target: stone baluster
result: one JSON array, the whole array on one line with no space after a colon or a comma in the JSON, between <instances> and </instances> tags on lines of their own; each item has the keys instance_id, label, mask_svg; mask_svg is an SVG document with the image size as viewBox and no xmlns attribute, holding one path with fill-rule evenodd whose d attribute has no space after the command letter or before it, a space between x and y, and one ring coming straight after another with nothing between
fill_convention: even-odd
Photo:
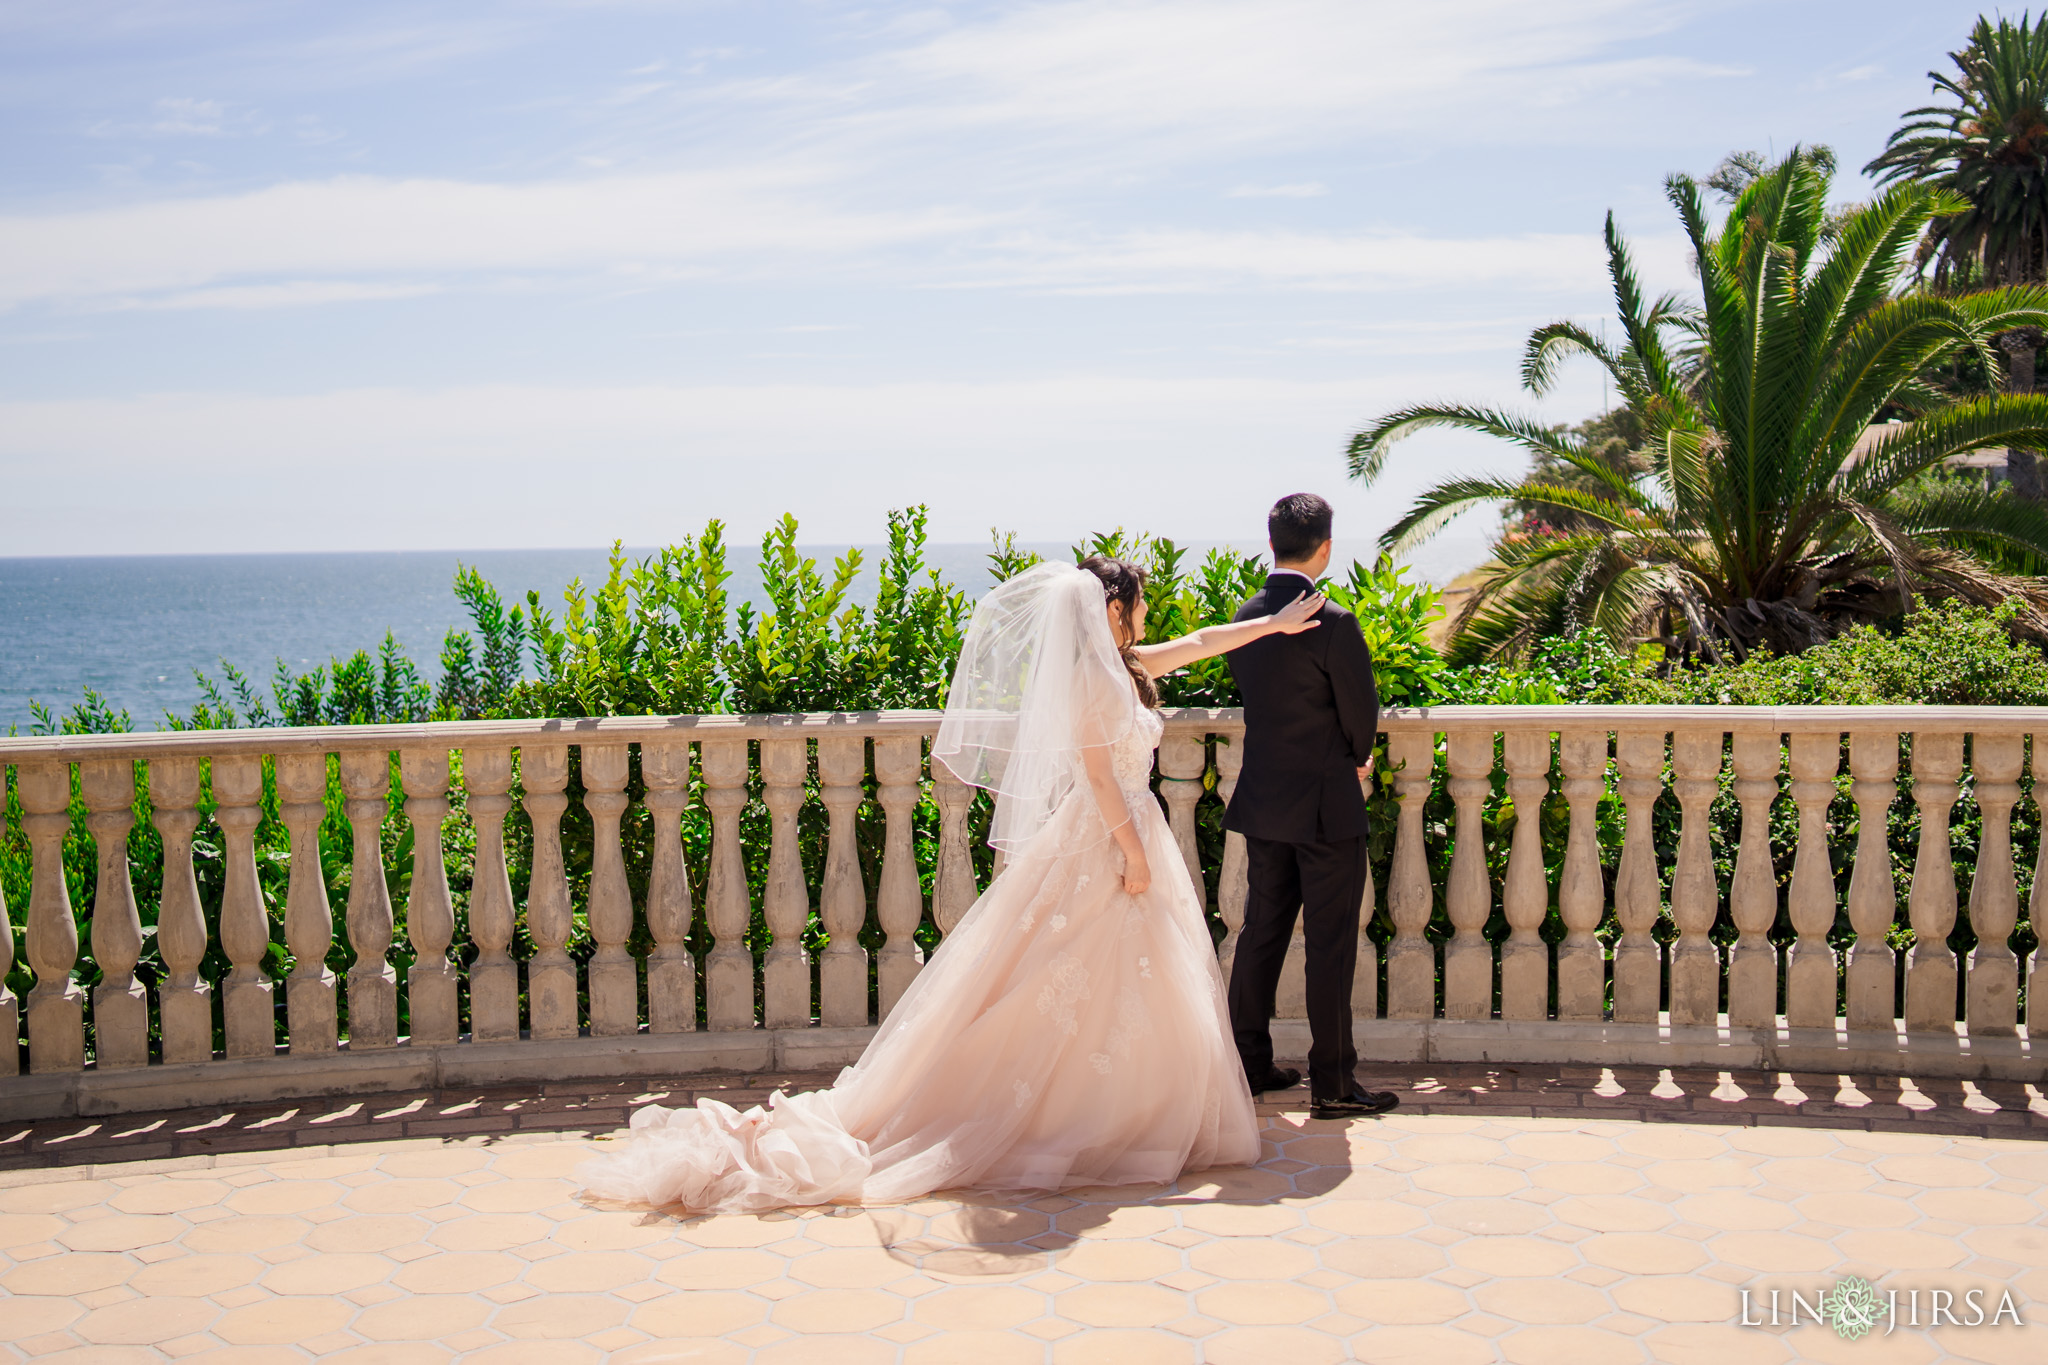
<instances>
[{"instance_id":1,"label":"stone baluster","mask_svg":"<svg viewBox=\"0 0 2048 1365\"><path fill-rule=\"evenodd\" d=\"M1915 941L1908 955L1904 1017L1908 1031L1953 1033L1957 1012L1958 962L1946 940L1954 927L1958 905L1949 829L1950 812L1958 797L1963 758L1962 734L1915 731L1912 748L1913 795L1920 817L1920 836L1907 904Z\"/></svg>"},{"instance_id":2,"label":"stone baluster","mask_svg":"<svg viewBox=\"0 0 2048 1365\"><path fill-rule=\"evenodd\" d=\"M1888 813L1897 792L1898 739L1889 730L1851 734L1852 795L1858 809L1859 833L1846 907L1856 938L1848 954L1845 987L1847 1027L1853 1030L1893 1030L1896 1018L1896 954L1885 937L1896 916L1896 899L1887 834Z\"/></svg>"},{"instance_id":3,"label":"stone baluster","mask_svg":"<svg viewBox=\"0 0 2048 1365\"><path fill-rule=\"evenodd\" d=\"M1729 892L1731 918L1740 935L1730 954L1728 977L1728 1016L1731 1027L1758 1028L1773 1025L1777 1012L1777 950L1767 937L1778 912L1778 895L1771 847L1770 810L1778 794L1781 764L1780 737L1775 732L1741 731L1733 739L1734 789L1742 815L1739 849Z\"/></svg>"},{"instance_id":4,"label":"stone baluster","mask_svg":"<svg viewBox=\"0 0 2048 1365\"><path fill-rule=\"evenodd\" d=\"M1604 913L1605 897L1597 835L1598 802L1603 794L1609 742L1605 731L1573 729L1561 733L1559 745L1561 792L1567 804L1569 823L1558 894L1559 911L1567 932L1557 954L1557 1018L1562 1021L1598 1021L1604 1016L1605 978L1603 947L1596 934Z\"/></svg>"},{"instance_id":5,"label":"stone baluster","mask_svg":"<svg viewBox=\"0 0 2048 1365\"><path fill-rule=\"evenodd\" d=\"M1677 730L1672 741L1673 790L1681 809L1681 833L1672 879L1670 906L1678 937L1672 944L1669 997L1670 1022L1674 1025L1711 1025L1717 1022L1721 980L1719 952L1709 936L1718 913L1718 892L1711 859L1709 809L1717 791L1722 755L1722 732L1718 730Z\"/></svg>"},{"instance_id":6,"label":"stone baluster","mask_svg":"<svg viewBox=\"0 0 2048 1365\"><path fill-rule=\"evenodd\" d=\"M534 953L528 963L529 1034L534 1039L574 1038L579 1035L578 967L565 948L574 924L560 836L560 822L567 808L568 756L566 745L523 745L520 755L520 775L524 792L523 803L532 824L533 850L526 918Z\"/></svg>"},{"instance_id":7,"label":"stone baluster","mask_svg":"<svg viewBox=\"0 0 2048 1365\"><path fill-rule=\"evenodd\" d=\"M2038 945L2030 961L2027 979L2028 988L2027 1033L2032 1038L2048 1038L2048 934L2040 933L2040 927L2048 922L2048 836L2038 841L2036 866L2029 901L2029 920L2036 928ZM2032 793L2038 825L2048 826L2048 730L2031 735L2032 763Z\"/></svg>"},{"instance_id":8,"label":"stone baluster","mask_svg":"<svg viewBox=\"0 0 2048 1365\"><path fill-rule=\"evenodd\" d=\"M1549 952L1539 932L1548 910L1548 887L1541 840L1542 805L1549 792L1551 741L1548 729L1523 727L1509 730L1502 736L1508 793L1515 809L1515 826L1511 841L1509 862L1502 889L1502 907L1512 932L1501 953L1501 1013L1504 1020L1542 1020L1549 1015Z\"/></svg>"},{"instance_id":9,"label":"stone baluster","mask_svg":"<svg viewBox=\"0 0 2048 1365\"><path fill-rule=\"evenodd\" d=\"M1202 779L1207 767L1206 748L1203 735L1168 729L1157 751L1157 766L1160 779L1159 793L1165 802L1169 823L1198 899L1206 902L1206 890L1196 841L1195 808L1203 792Z\"/></svg>"},{"instance_id":10,"label":"stone baluster","mask_svg":"<svg viewBox=\"0 0 2048 1365\"><path fill-rule=\"evenodd\" d=\"M212 790L217 804L214 818L223 835L224 886L219 918L219 936L222 950L233 965L221 988L227 1058L272 1057L276 1050L274 986L262 970L271 944L269 921L255 867L254 831L262 816L263 777L260 757L253 755L215 757L211 768Z\"/></svg>"},{"instance_id":11,"label":"stone baluster","mask_svg":"<svg viewBox=\"0 0 2048 1365\"><path fill-rule=\"evenodd\" d=\"M876 963L878 1017L885 1019L922 967L923 956L915 937L924 913L922 888L915 854L913 826L922 766L922 740L918 735L892 734L874 739L874 771L885 822L884 851L876 898L877 921L886 936ZM865 1022L866 999L863 982L860 1021ZM934 763L935 774L944 771L943 764Z\"/></svg>"},{"instance_id":12,"label":"stone baluster","mask_svg":"<svg viewBox=\"0 0 2048 1365\"><path fill-rule=\"evenodd\" d=\"M407 934L415 955L406 979L410 1037L413 1045L454 1043L458 1039L457 970L448 957L455 928L443 849L443 829L451 807L446 795L450 784L449 751L443 747L401 750L400 765L405 812L413 830L413 854L407 906Z\"/></svg>"},{"instance_id":13,"label":"stone baluster","mask_svg":"<svg viewBox=\"0 0 2048 1365\"><path fill-rule=\"evenodd\" d=\"M13 964L15 944L10 914L7 907L4 886L0 886L0 1078L19 1074L19 1001L5 983ZM0 800L0 841L6 837L5 802ZM0 796L4 796L6 788L4 766L0 766Z\"/></svg>"},{"instance_id":14,"label":"stone baluster","mask_svg":"<svg viewBox=\"0 0 2048 1365\"><path fill-rule=\"evenodd\" d=\"M1969 957L1965 1015L1972 1040L2011 1032L2017 1024L2018 961L2008 941L2017 920L2017 888L2011 840L2011 813L2020 796L2019 780L2025 758L2023 734L2017 732L1993 734L1973 734L1970 755L1974 778L1974 796L1982 818L1982 832L1969 900L1970 925L1978 940Z\"/></svg>"},{"instance_id":15,"label":"stone baluster","mask_svg":"<svg viewBox=\"0 0 2048 1365\"><path fill-rule=\"evenodd\" d=\"M469 969L471 1036L475 1042L515 1041L520 1034L518 965L508 953L514 930L514 908L504 845L504 821L511 808L512 753L507 746L463 749L462 772L467 807L475 830L475 866L469 906L469 934L479 953Z\"/></svg>"},{"instance_id":16,"label":"stone baluster","mask_svg":"<svg viewBox=\"0 0 2048 1365\"><path fill-rule=\"evenodd\" d=\"M749 747L744 739L705 740L699 750L707 805L713 821L713 840L707 890L707 921L715 942L706 961L706 1007L708 1028L720 1031L752 1029L755 1022L752 956L745 942L750 910L748 886L741 853L739 823L746 799Z\"/></svg>"},{"instance_id":17,"label":"stone baluster","mask_svg":"<svg viewBox=\"0 0 2048 1365\"><path fill-rule=\"evenodd\" d=\"M960 781L944 763L935 759L931 762L932 791L941 813L940 845L936 870L933 912L934 921L942 934L950 933L979 897L970 846L969 815L976 790Z\"/></svg>"},{"instance_id":18,"label":"stone baluster","mask_svg":"<svg viewBox=\"0 0 2048 1365\"><path fill-rule=\"evenodd\" d=\"M1652 821L1655 803L1661 794L1665 736L1659 731L1626 729L1616 732L1618 786L1624 807L1624 838L1615 881L1615 910L1621 934L1614 953L1612 1018L1617 1022L1656 1023L1659 1017L1662 969L1661 949L1653 934L1659 916L1662 897Z\"/></svg>"},{"instance_id":19,"label":"stone baluster","mask_svg":"<svg viewBox=\"0 0 2048 1365\"><path fill-rule=\"evenodd\" d=\"M103 976L93 993L96 1067L105 1070L132 1068L148 1064L148 1002L145 989L134 973L143 941L129 867L127 836L134 824L135 772L131 759L87 760L80 764L81 787L89 811L87 825L95 842L97 867L96 890L90 930L92 954Z\"/></svg>"},{"instance_id":20,"label":"stone baluster","mask_svg":"<svg viewBox=\"0 0 2048 1365\"><path fill-rule=\"evenodd\" d=\"M208 932L198 896L191 844L200 819L197 804L201 784L197 758L173 758L152 760L149 771L152 820L163 840L162 889L155 940L167 974L158 991L162 1062L171 1065L208 1061L213 1058L212 985L198 974L207 948Z\"/></svg>"},{"instance_id":21,"label":"stone baluster","mask_svg":"<svg viewBox=\"0 0 2048 1365\"><path fill-rule=\"evenodd\" d=\"M1233 969L1235 949L1242 930L1248 896L1248 852L1244 835L1228 830L1224 837L1223 857L1218 879L1217 912L1226 932L1219 946L1219 966L1226 983ZM1243 732L1241 728L1227 733L1219 733L1216 749L1217 791L1219 798L1227 807L1241 773Z\"/></svg>"},{"instance_id":22,"label":"stone baluster","mask_svg":"<svg viewBox=\"0 0 2048 1365\"><path fill-rule=\"evenodd\" d=\"M31 884L25 923L25 956L37 979L28 996L27 1009L32 1073L75 1071L83 1066L83 989L71 978L80 947L62 861L62 841L69 828L70 768L66 763L41 762L17 766L18 793L24 812L22 826L31 848ZM11 1053L17 1049L16 1034L9 1031L3 1044ZM7 1073L18 1073L18 1059L10 1056Z\"/></svg>"},{"instance_id":23,"label":"stone baluster","mask_svg":"<svg viewBox=\"0 0 2048 1365\"><path fill-rule=\"evenodd\" d=\"M1790 738L1791 795L1798 812L1797 848L1788 893L1788 913L1798 938L1790 949L1786 987L1786 1022L1792 1028L1832 1028L1836 1018L1837 968L1835 953L1826 936L1833 927L1837 912L1837 896L1830 854L1831 832L1827 812L1836 793L1835 779L1840 767L1841 736L1831 733L1797 733Z\"/></svg>"},{"instance_id":24,"label":"stone baluster","mask_svg":"<svg viewBox=\"0 0 2048 1365\"><path fill-rule=\"evenodd\" d=\"M626 744L585 744L581 746L581 775L584 788L583 804L592 821L592 865L586 917L595 947L587 970L590 1028L592 1036L625 1036L639 1032L638 966L626 947L633 928L634 916L621 845L621 820L629 803L625 791L629 775L628 750Z\"/></svg>"},{"instance_id":25,"label":"stone baluster","mask_svg":"<svg viewBox=\"0 0 2048 1365\"><path fill-rule=\"evenodd\" d=\"M396 1045L396 974L387 957L393 936L393 913L382 857L381 830L388 811L389 755L382 750L352 750L340 754L340 777L353 838L350 893L345 915L348 935L355 959L346 976L350 1050L386 1049Z\"/></svg>"},{"instance_id":26,"label":"stone baluster","mask_svg":"<svg viewBox=\"0 0 2048 1365\"><path fill-rule=\"evenodd\" d=\"M760 741L763 798L772 818L769 863L763 897L763 915L772 937L763 965L765 1025L770 1028L805 1027L811 1022L811 972L801 939L811 909L799 849L798 814L803 801L808 755L805 740L782 738Z\"/></svg>"},{"instance_id":27,"label":"stone baluster","mask_svg":"<svg viewBox=\"0 0 2048 1365\"><path fill-rule=\"evenodd\" d=\"M23 826L31 845L31 886L26 927L26 957L36 977L27 1005L31 1073L70 1072L83 1068L83 989L72 979L80 945L62 862L62 842L70 824L71 773L68 762L37 762L17 767L17 789L24 813Z\"/></svg>"},{"instance_id":28,"label":"stone baluster","mask_svg":"<svg viewBox=\"0 0 2048 1365\"><path fill-rule=\"evenodd\" d=\"M1389 1018L1430 1019L1437 1013L1435 953L1426 933L1433 911L1433 895L1426 862L1423 827L1424 806L1432 786L1436 738L1430 730L1400 730L1388 738L1388 761L1393 773L1399 813L1388 895L1389 913L1396 931L1387 949L1387 1009Z\"/></svg>"},{"instance_id":29,"label":"stone baluster","mask_svg":"<svg viewBox=\"0 0 2048 1365\"><path fill-rule=\"evenodd\" d=\"M681 840L680 817L689 797L690 748L686 741L646 742L640 746L645 803L653 826L646 913L654 945L647 959L648 1018L651 1033L670 1034L696 1030L696 968L687 941L695 914Z\"/></svg>"},{"instance_id":30,"label":"stone baluster","mask_svg":"<svg viewBox=\"0 0 2048 1365\"><path fill-rule=\"evenodd\" d=\"M866 741L857 734L820 737L817 747L817 764L822 800L828 812L828 839L819 911L829 941L819 963L819 1006L821 1023L828 1027L864 1026L868 1020L868 957L858 938L866 918L867 898L856 843L855 825L866 768Z\"/></svg>"},{"instance_id":31,"label":"stone baluster","mask_svg":"<svg viewBox=\"0 0 2048 1365\"><path fill-rule=\"evenodd\" d=\"M286 983L290 1052L296 1056L331 1053L337 1049L338 1029L336 978L326 963L335 930L321 856L320 829L326 814L327 757L320 753L279 755L274 761L281 816L290 837L290 870L284 918L285 941L295 961Z\"/></svg>"},{"instance_id":32,"label":"stone baluster","mask_svg":"<svg viewBox=\"0 0 2048 1365\"><path fill-rule=\"evenodd\" d=\"M1489 792L1494 756L1494 733L1490 727L1453 730L1447 734L1447 764L1451 779L1449 789L1455 812L1452 862L1446 888L1446 910L1456 932L1445 948L1444 975L1445 1018L1483 1021L1491 1017L1493 1002L1493 947L1482 934L1492 909L1492 891L1484 844L1483 802Z\"/></svg>"}]
</instances>

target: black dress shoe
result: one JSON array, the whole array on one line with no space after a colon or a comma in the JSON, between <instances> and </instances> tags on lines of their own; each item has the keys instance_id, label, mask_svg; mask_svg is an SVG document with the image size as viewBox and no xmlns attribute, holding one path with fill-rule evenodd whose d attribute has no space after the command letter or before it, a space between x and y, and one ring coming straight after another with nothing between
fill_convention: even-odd
<instances>
[{"instance_id":1,"label":"black dress shoe","mask_svg":"<svg viewBox=\"0 0 2048 1365\"><path fill-rule=\"evenodd\" d=\"M1371 1092L1355 1088L1347 1096L1340 1098L1313 1098L1311 1104L1311 1117L1319 1119L1375 1116L1395 1109L1400 1101L1393 1092Z\"/></svg>"},{"instance_id":2,"label":"black dress shoe","mask_svg":"<svg viewBox=\"0 0 2048 1365\"><path fill-rule=\"evenodd\" d=\"M1301 1082L1301 1074L1297 1069L1274 1067L1269 1070L1263 1078L1254 1079L1248 1078L1250 1089L1255 1094L1292 1088Z\"/></svg>"}]
</instances>

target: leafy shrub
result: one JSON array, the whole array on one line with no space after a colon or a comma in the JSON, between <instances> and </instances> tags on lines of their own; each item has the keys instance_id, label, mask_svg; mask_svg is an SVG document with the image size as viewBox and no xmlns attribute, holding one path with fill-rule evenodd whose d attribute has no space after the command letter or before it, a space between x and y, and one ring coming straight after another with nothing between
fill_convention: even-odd
<instances>
[{"instance_id":1,"label":"leafy shrub","mask_svg":"<svg viewBox=\"0 0 2048 1365\"><path fill-rule=\"evenodd\" d=\"M1490 663L1440 670L1432 679L1435 700L1441 704L1498 705L1615 704L1635 700L1631 692L1650 664L1634 655L1617 650L1602 635L1590 631L1536 641L1525 664Z\"/></svg>"},{"instance_id":2,"label":"leafy shrub","mask_svg":"<svg viewBox=\"0 0 2048 1365\"><path fill-rule=\"evenodd\" d=\"M1649 704L1788 705L1922 704L1967 706L2048 704L2048 661L2038 646L2015 638L2008 627L2019 615L2016 601L1989 610L1953 601L1926 605L1906 618L1895 635L1865 625L1798 655L1783 657L1755 656L1746 661L1675 673L1668 678L1636 677L1627 688L1627 701Z\"/></svg>"},{"instance_id":3,"label":"leafy shrub","mask_svg":"<svg viewBox=\"0 0 2048 1365\"><path fill-rule=\"evenodd\" d=\"M1406 580L1407 567L1397 567L1384 555L1370 568L1355 561L1346 580L1329 582L1325 587L1330 600L1355 615L1371 653L1379 696L1382 706L1418 706L1440 698L1440 681L1445 671L1444 661L1429 640L1428 627L1443 615L1440 597L1435 588Z\"/></svg>"},{"instance_id":4,"label":"leafy shrub","mask_svg":"<svg viewBox=\"0 0 2048 1365\"><path fill-rule=\"evenodd\" d=\"M615 545L608 580L592 594L578 580L567 588L560 626L529 592L530 637L539 679L512 689L505 703L506 714L536 716L644 715L731 711L752 714L942 706L967 613L966 597L926 564L927 514L922 507L891 513L873 609L846 600L865 558L851 548L825 573L797 548L798 522L786 516L763 537L760 562L767 610L742 602L727 623L728 579L723 523L713 520L702 534L633 564Z\"/></svg>"},{"instance_id":5,"label":"leafy shrub","mask_svg":"<svg viewBox=\"0 0 2048 1365\"><path fill-rule=\"evenodd\" d=\"M724 691L717 676L717 649L726 632L726 565L722 523L713 520L702 533L634 564L614 545L607 581L591 594L578 579L565 588L561 627L530 591L527 630L539 679L518 685L507 707L516 714L565 716L684 713L719 710Z\"/></svg>"},{"instance_id":6,"label":"leafy shrub","mask_svg":"<svg viewBox=\"0 0 2048 1365\"><path fill-rule=\"evenodd\" d=\"M436 714L449 718L476 719L500 713L523 674L523 648L528 635L526 618L518 605L507 611L497 589L472 567L459 566L453 590L465 605L477 632L474 639L468 631L451 630L445 635L441 657L442 677L436 692Z\"/></svg>"}]
</instances>

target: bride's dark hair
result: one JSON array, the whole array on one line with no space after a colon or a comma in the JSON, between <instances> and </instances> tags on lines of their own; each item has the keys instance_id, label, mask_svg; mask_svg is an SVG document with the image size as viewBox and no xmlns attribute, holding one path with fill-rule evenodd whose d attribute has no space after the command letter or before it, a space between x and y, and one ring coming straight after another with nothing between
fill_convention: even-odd
<instances>
[{"instance_id":1,"label":"bride's dark hair","mask_svg":"<svg viewBox=\"0 0 2048 1365\"><path fill-rule=\"evenodd\" d=\"M1146 576L1144 569L1121 559L1092 554L1077 566L1095 576L1102 582L1107 602L1122 604L1127 624L1142 599ZM1132 647L1138 642L1117 640L1118 650L1145 706L1157 710L1159 701L1156 685L1134 654Z\"/></svg>"}]
</instances>

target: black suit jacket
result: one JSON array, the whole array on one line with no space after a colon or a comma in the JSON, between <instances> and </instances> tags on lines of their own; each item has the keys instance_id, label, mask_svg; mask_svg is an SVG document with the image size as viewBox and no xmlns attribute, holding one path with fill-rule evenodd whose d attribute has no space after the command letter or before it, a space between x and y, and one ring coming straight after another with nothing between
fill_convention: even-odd
<instances>
[{"instance_id":1,"label":"black suit jacket","mask_svg":"<svg viewBox=\"0 0 2048 1365\"><path fill-rule=\"evenodd\" d=\"M1368 830L1367 809L1356 770L1370 760L1376 735L1379 707L1370 654L1354 616L1327 603L1319 614L1319 627L1293 635L1270 634L1227 655L1243 698L1246 721L1242 770L1226 813L1225 828L1255 837L1297 843L1330 842L1363 836ZM1309 590L1304 578L1288 574L1269 576L1265 587L1237 610L1235 621L1268 615Z\"/></svg>"}]
</instances>

